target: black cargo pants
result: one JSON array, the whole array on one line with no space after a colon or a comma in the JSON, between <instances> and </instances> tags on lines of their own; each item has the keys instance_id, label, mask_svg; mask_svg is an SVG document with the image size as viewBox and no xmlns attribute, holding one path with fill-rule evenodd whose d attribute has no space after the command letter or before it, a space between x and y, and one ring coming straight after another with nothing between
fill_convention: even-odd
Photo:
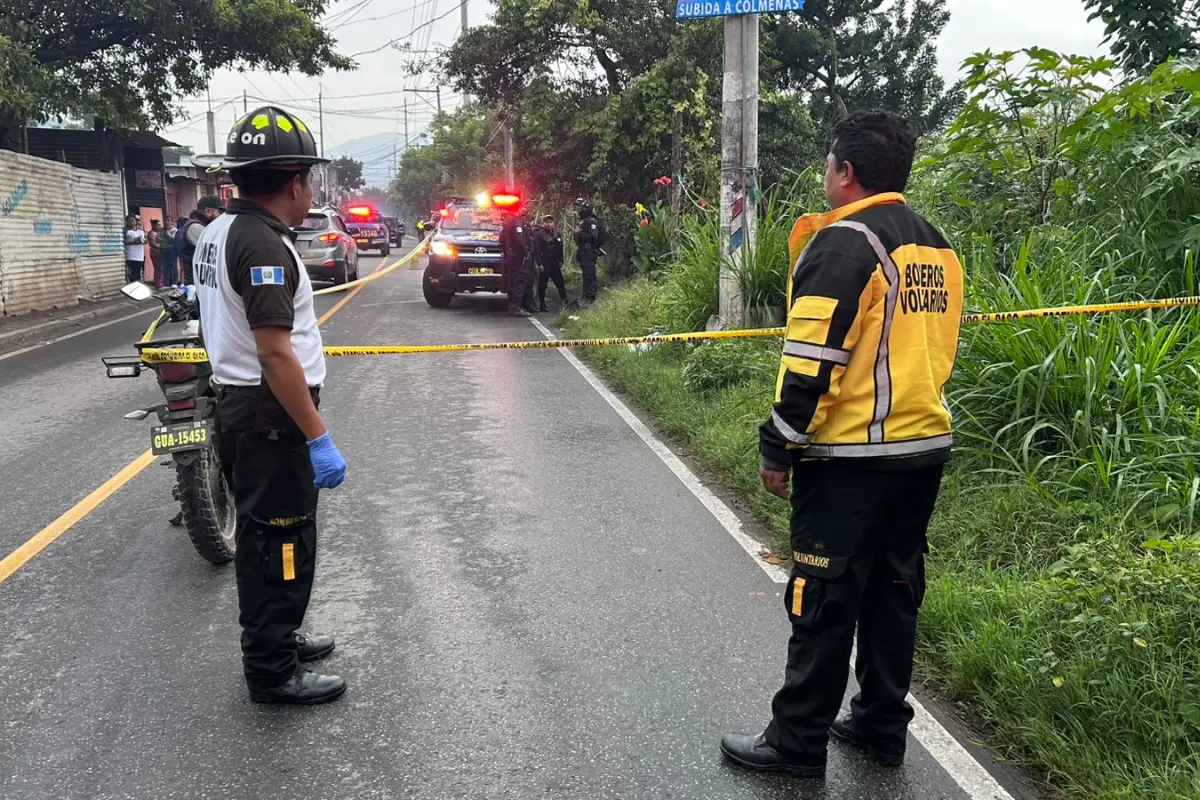
<instances>
[{"instance_id":1,"label":"black cargo pants","mask_svg":"<svg viewBox=\"0 0 1200 800\"><path fill-rule=\"evenodd\" d=\"M877 470L829 460L798 463L793 473L791 538L794 566L785 593L785 605L792 624L784 683L772 702L773 717L765 732L767 741L788 757L804 759L824 757L830 727L837 715L846 688L856 623L858 648L855 670L860 690L850 705L860 733L871 747L888 754L903 754L912 708L905 700L911 679L918 611L925 593L924 558L927 528L941 482L942 464L906 470Z\"/></svg>"},{"instance_id":2,"label":"black cargo pants","mask_svg":"<svg viewBox=\"0 0 1200 800\"><path fill-rule=\"evenodd\" d=\"M236 582L238 591L244 673L251 690L279 686L298 671L296 632L302 624L311 594L316 558L316 514L318 491L305 437L264 383L261 387L224 387L218 400L216 419L222 469L234 496L237 512ZM319 401L317 389L313 390L314 403Z\"/></svg>"},{"instance_id":3,"label":"black cargo pants","mask_svg":"<svg viewBox=\"0 0 1200 800\"><path fill-rule=\"evenodd\" d=\"M583 282L582 291L582 300L586 302L594 302L597 296L598 288L597 263L599 254L597 250L591 247L581 247L577 252L578 261L581 269Z\"/></svg>"},{"instance_id":4,"label":"black cargo pants","mask_svg":"<svg viewBox=\"0 0 1200 800\"><path fill-rule=\"evenodd\" d=\"M539 304L544 307L548 285L552 281L563 304L567 303L567 296L564 278L561 264L544 265L538 276L538 282L537 289Z\"/></svg>"},{"instance_id":5,"label":"black cargo pants","mask_svg":"<svg viewBox=\"0 0 1200 800\"><path fill-rule=\"evenodd\" d=\"M520 307L525 303L527 291L530 285L530 276L526 261L506 260L501 263L507 280L508 297L510 309L514 309Z\"/></svg>"}]
</instances>

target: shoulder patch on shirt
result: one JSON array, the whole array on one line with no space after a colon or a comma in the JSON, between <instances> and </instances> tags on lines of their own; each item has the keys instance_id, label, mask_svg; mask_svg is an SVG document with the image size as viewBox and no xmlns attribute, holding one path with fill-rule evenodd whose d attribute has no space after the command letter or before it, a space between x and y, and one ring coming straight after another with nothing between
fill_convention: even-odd
<instances>
[{"instance_id":1,"label":"shoulder patch on shirt","mask_svg":"<svg viewBox=\"0 0 1200 800\"><path fill-rule=\"evenodd\" d=\"M285 276L285 268L281 266L274 267L251 267L251 285L255 286L272 285L284 286Z\"/></svg>"}]
</instances>

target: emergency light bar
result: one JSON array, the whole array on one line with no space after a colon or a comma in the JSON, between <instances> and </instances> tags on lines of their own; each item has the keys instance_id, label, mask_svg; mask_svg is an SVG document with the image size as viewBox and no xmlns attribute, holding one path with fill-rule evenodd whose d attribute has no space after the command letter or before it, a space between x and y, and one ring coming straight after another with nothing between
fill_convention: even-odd
<instances>
[{"instance_id":1,"label":"emergency light bar","mask_svg":"<svg viewBox=\"0 0 1200 800\"><path fill-rule=\"evenodd\" d=\"M496 194L492 196L492 201L497 207L508 208L518 205L521 200L520 196L515 194Z\"/></svg>"},{"instance_id":2,"label":"emergency light bar","mask_svg":"<svg viewBox=\"0 0 1200 800\"><path fill-rule=\"evenodd\" d=\"M373 210L370 206L351 206L348 210L351 215L358 216L369 216Z\"/></svg>"}]
</instances>

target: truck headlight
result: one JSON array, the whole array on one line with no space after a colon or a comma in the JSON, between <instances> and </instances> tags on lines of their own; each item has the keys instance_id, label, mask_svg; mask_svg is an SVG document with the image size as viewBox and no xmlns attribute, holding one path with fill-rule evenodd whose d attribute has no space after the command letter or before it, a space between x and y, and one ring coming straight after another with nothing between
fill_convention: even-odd
<instances>
[{"instance_id":1,"label":"truck headlight","mask_svg":"<svg viewBox=\"0 0 1200 800\"><path fill-rule=\"evenodd\" d=\"M431 245L431 254L442 257L453 257L457 254L454 248L445 242L441 241L434 241Z\"/></svg>"}]
</instances>

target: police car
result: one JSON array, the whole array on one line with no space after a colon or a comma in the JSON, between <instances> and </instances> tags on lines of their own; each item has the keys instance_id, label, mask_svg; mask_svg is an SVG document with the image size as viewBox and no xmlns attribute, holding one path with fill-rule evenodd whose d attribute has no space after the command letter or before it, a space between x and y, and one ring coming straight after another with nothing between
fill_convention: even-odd
<instances>
[{"instance_id":1,"label":"police car","mask_svg":"<svg viewBox=\"0 0 1200 800\"><path fill-rule=\"evenodd\" d=\"M358 249L375 249L379 251L380 255L386 257L390 252L390 233L382 217L376 209L367 205L354 205L347 209L346 221L350 234L354 236Z\"/></svg>"},{"instance_id":2,"label":"police car","mask_svg":"<svg viewBox=\"0 0 1200 800\"><path fill-rule=\"evenodd\" d=\"M430 239L427 264L423 279L424 297L429 305L436 308L448 306L456 293L506 292L501 262L502 254L500 235L505 210L519 204L520 198L514 195L498 194L489 196L481 195L473 201L465 198L453 198L435 214L436 228Z\"/></svg>"}]
</instances>

